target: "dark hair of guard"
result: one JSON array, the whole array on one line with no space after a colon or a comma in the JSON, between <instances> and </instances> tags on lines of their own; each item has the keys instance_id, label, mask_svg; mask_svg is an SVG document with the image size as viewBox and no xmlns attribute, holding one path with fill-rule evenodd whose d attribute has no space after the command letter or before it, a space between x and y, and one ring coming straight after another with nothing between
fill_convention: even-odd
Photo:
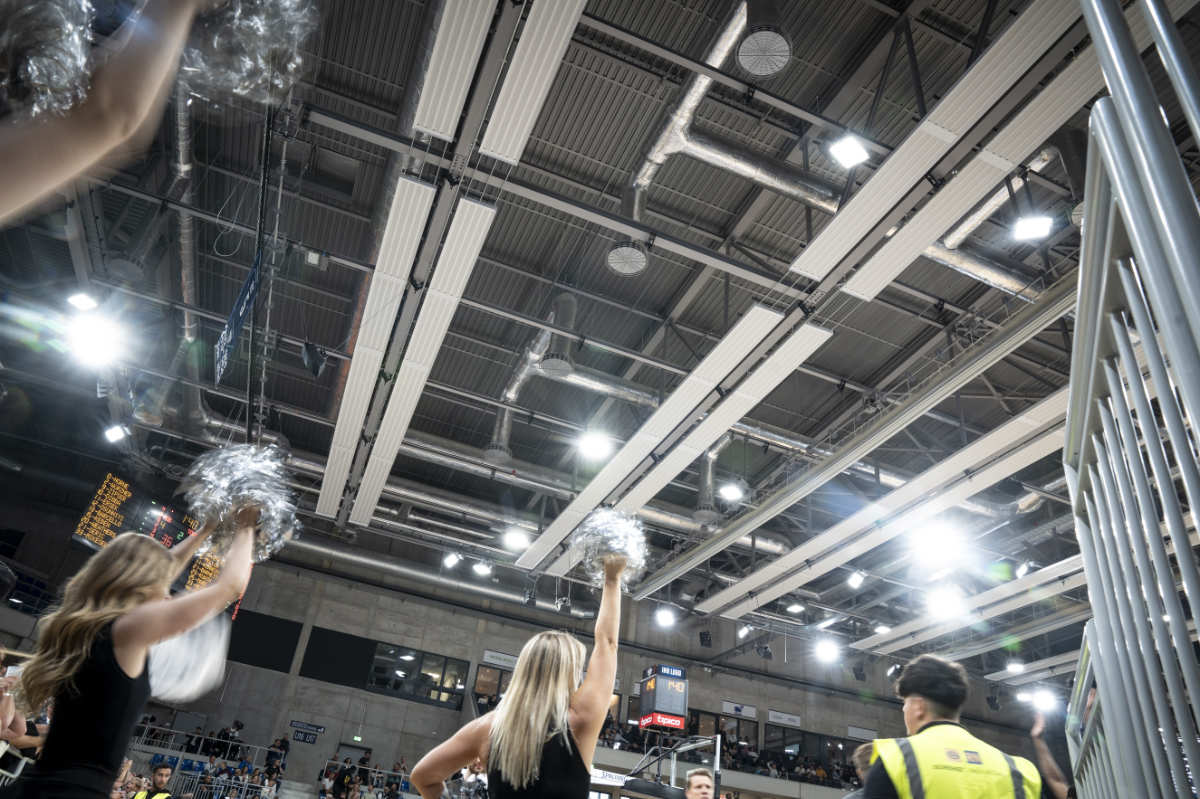
<instances>
[{"instance_id":1,"label":"dark hair of guard","mask_svg":"<svg viewBox=\"0 0 1200 799\"><path fill-rule=\"evenodd\" d=\"M966 671L960 664L931 655L922 655L906 663L895 684L895 690L898 697L919 696L932 704L931 711L940 717L951 718L956 717L968 698L968 685Z\"/></svg>"}]
</instances>

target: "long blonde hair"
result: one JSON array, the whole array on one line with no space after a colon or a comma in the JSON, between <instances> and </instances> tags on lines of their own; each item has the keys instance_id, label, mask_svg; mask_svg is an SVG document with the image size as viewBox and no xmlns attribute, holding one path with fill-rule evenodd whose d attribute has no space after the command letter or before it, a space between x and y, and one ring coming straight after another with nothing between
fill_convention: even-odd
<instances>
[{"instance_id":1,"label":"long blonde hair","mask_svg":"<svg viewBox=\"0 0 1200 799\"><path fill-rule=\"evenodd\" d=\"M73 677L89 655L96 637L105 625L141 604L164 596L173 572L173 561L167 549L154 539L145 535L127 532L116 537L92 557L67 583L60 606L40 620L38 638L34 654L21 673L21 687L24 700L32 710L40 708L63 688L73 688Z\"/></svg>"},{"instance_id":2,"label":"long blonde hair","mask_svg":"<svg viewBox=\"0 0 1200 799\"><path fill-rule=\"evenodd\" d=\"M489 767L498 769L505 780L516 789L522 789L537 779L544 744L555 735L562 735L565 743L570 747L568 720L570 698L582 681L586 650L582 643L566 632L547 631L534 636L523 646L507 691L496 709L490 733Z\"/></svg>"}]
</instances>

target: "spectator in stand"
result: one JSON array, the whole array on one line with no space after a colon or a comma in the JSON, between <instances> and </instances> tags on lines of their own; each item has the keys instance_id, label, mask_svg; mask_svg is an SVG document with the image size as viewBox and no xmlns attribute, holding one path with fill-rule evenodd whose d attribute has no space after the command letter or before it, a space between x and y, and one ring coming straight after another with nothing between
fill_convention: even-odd
<instances>
[{"instance_id":1,"label":"spectator in stand","mask_svg":"<svg viewBox=\"0 0 1200 799\"><path fill-rule=\"evenodd\" d=\"M290 752L290 741L286 733L280 737L280 748L283 754L280 763L281 770L286 769L287 758Z\"/></svg>"},{"instance_id":2,"label":"spectator in stand","mask_svg":"<svg viewBox=\"0 0 1200 799\"><path fill-rule=\"evenodd\" d=\"M409 770L407 766L406 760L403 756L400 761L399 766L396 770L404 779L408 777Z\"/></svg>"},{"instance_id":3,"label":"spectator in stand","mask_svg":"<svg viewBox=\"0 0 1200 799\"><path fill-rule=\"evenodd\" d=\"M188 736L185 745L184 752L194 754L199 753L203 742L203 732L201 727L197 726L192 734Z\"/></svg>"},{"instance_id":4,"label":"spectator in stand","mask_svg":"<svg viewBox=\"0 0 1200 799\"><path fill-rule=\"evenodd\" d=\"M263 799L273 799L277 796L278 784L277 780L272 777L267 777L260 794Z\"/></svg>"},{"instance_id":5,"label":"spectator in stand","mask_svg":"<svg viewBox=\"0 0 1200 799\"><path fill-rule=\"evenodd\" d=\"M334 782L336 774L333 768L328 768L321 777L319 781L319 799L332 799Z\"/></svg>"},{"instance_id":6,"label":"spectator in stand","mask_svg":"<svg viewBox=\"0 0 1200 799\"><path fill-rule=\"evenodd\" d=\"M133 795L131 799L171 799L171 795L167 788L168 783L172 775L172 767L164 763L160 763L153 768L151 780L149 786Z\"/></svg>"},{"instance_id":7,"label":"spectator in stand","mask_svg":"<svg viewBox=\"0 0 1200 799\"><path fill-rule=\"evenodd\" d=\"M266 765L270 766L281 761L283 756L282 747L281 743L279 739L275 739L267 750L266 755Z\"/></svg>"},{"instance_id":8,"label":"spectator in stand","mask_svg":"<svg viewBox=\"0 0 1200 799\"><path fill-rule=\"evenodd\" d=\"M873 751L873 744L867 743L859 746L855 749L852 755L853 766L855 770L858 782L858 789L847 795L844 799L862 799L863 793L861 786L865 781L867 773L870 768L870 762Z\"/></svg>"},{"instance_id":9,"label":"spectator in stand","mask_svg":"<svg viewBox=\"0 0 1200 799\"><path fill-rule=\"evenodd\" d=\"M361 782L369 784L371 759L372 754L372 750L366 750L362 756L358 760L358 776Z\"/></svg>"}]
</instances>

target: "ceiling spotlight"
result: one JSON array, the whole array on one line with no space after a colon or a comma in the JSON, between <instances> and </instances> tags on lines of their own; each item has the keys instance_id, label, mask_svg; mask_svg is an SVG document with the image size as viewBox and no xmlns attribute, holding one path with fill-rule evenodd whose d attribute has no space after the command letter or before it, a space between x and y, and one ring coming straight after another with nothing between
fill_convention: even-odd
<instances>
[{"instance_id":1,"label":"ceiling spotlight","mask_svg":"<svg viewBox=\"0 0 1200 799\"><path fill-rule=\"evenodd\" d=\"M936 619L943 620L965 616L967 612L965 598L961 589L953 584L936 587L926 595L926 604L928 612Z\"/></svg>"},{"instance_id":2,"label":"ceiling spotlight","mask_svg":"<svg viewBox=\"0 0 1200 799\"><path fill-rule=\"evenodd\" d=\"M843 617L837 615L833 615L822 620L816 624L816 628L820 630L824 630L832 626L843 618Z\"/></svg>"},{"instance_id":3,"label":"ceiling spotlight","mask_svg":"<svg viewBox=\"0 0 1200 799\"><path fill-rule=\"evenodd\" d=\"M606 262L610 269L623 276L634 276L644 271L648 263L648 256L645 244L639 241L630 239L617 242L610 249L607 255Z\"/></svg>"},{"instance_id":4,"label":"ceiling spotlight","mask_svg":"<svg viewBox=\"0 0 1200 799\"><path fill-rule=\"evenodd\" d=\"M1018 692L1015 696L1016 700L1024 703L1028 703L1033 701L1033 695L1028 692Z\"/></svg>"},{"instance_id":5,"label":"ceiling spotlight","mask_svg":"<svg viewBox=\"0 0 1200 799\"><path fill-rule=\"evenodd\" d=\"M909 534L909 545L914 561L920 563L926 572L933 575L937 573L960 565L967 560L969 552L967 542L962 531L956 527L945 523L936 523L928 525L915 527Z\"/></svg>"},{"instance_id":6,"label":"ceiling spotlight","mask_svg":"<svg viewBox=\"0 0 1200 799\"><path fill-rule=\"evenodd\" d=\"M401 656L400 655L400 660L411 662L416 658L413 654L406 654Z\"/></svg>"},{"instance_id":7,"label":"ceiling spotlight","mask_svg":"<svg viewBox=\"0 0 1200 799\"><path fill-rule=\"evenodd\" d=\"M406 672L405 672L401 670L395 670L395 672L394 672L396 676L402 678L406 676Z\"/></svg>"},{"instance_id":8,"label":"ceiling spotlight","mask_svg":"<svg viewBox=\"0 0 1200 799\"><path fill-rule=\"evenodd\" d=\"M747 490L744 481L739 479L727 482L720 486L718 490L718 494L722 500L732 503L739 502L746 496Z\"/></svg>"},{"instance_id":9,"label":"ceiling spotlight","mask_svg":"<svg viewBox=\"0 0 1200 799\"><path fill-rule=\"evenodd\" d=\"M860 571L854 571L847 579L847 585L852 589L857 589L861 587L865 580L865 574Z\"/></svg>"},{"instance_id":10,"label":"ceiling spotlight","mask_svg":"<svg viewBox=\"0 0 1200 799\"><path fill-rule=\"evenodd\" d=\"M503 536L503 544L505 548L511 551L522 551L528 548L530 544L530 539L528 533L521 528L513 526L507 529Z\"/></svg>"},{"instance_id":11,"label":"ceiling spotlight","mask_svg":"<svg viewBox=\"0 0 1200 799\"><path fill-rule=\"evenodd\" d=\"M1032 567L1032 562L1026 561L1018 565L1015 571L1015 576L1019 579L1024 577L1028 574Z\"/></svg>"},{"instance_id":12,"label":"ceiling spotlight","mask_svg":"<svg viewBox=\"0 0 1200 799\"><path fill-rule=\"evenodd\" d=\"M125 338L124 330L113 321L97 314L85 313L74 317L70 320L66 333L67 343L75 358L88 366L95 367L108 365L120 357L123 353Z\"/></svg>"},{"instance_id":13,"label":"ceiling spotlight","mask_svg":"<svg viewBox=\"0 0 1200 799\"><path fill-rule=\"evenodd\" d=\"M897 663L889 667L886 672L886 676L890 679L894 677L899 674L903 667Z\"/></svg>"},{"instance_id":14,"label":"ceiling spotlight","mask_svg":"<svg viewBox=\"0 0 1200 799\"><path fill-rule=\"evenodd\" d=\"M671 608L663 605L656 610L654 616L656 624L660 627L665 628L669 628L674 626L676 622L676 612Z\"/></svg>"},{"instance_id":15,"label":"ceiling spotlight","mask_svg":"<svg viewBox=\"0 0 1200 799\"><path fill-rule=\"evenodd\" d=\"M1018 218L1012 229L1012 238L1018 241L1032 241L1044 239L1050 234L1053 224L1052 217L1043 215L1029 215Z\"/></svg>"},{"instance_id":16,"label":"ceiling spotlight","mask_svg":"<svg viewBox=\"0 0 1200 799\"><path fill-rule=\"evenodd\" d=\"M443 565L447 568L454 568L462 559L461 555L452 551L451 553L446 554L443 560Z\"/></svg>"},{"instance_id":17,"label":"ceiling spotlight","mask_svg":"<svg viewBox=\"0 0 1200 799\"><path fill-rule=\"evenodd\" d=\"M1016 660L1010 660L1006 666L1006 671L1010 674L1023 674L1026 670L1025 665L1023 662Z\"/></svg>"},{"instance_id":18,"label":"ceiling spotlight","mask_svg":"<svg viewBox=\"0 0 1200 799\"><path fill-rule=\"evenodd\" d=\"M752 627L748 625L744 625L737 630L737 637L740 639L744 639L752 631Z\"/></svg>"},{"instance_id":19,"label":"ceiling spotlight","mask_svg":"<svg viewBox=\"0 0 1200 799\"><path fill-rule=\"evenodd\" d=\"M758 655L765 660L773 660L773 653L769 645L764 645L756 646L755 650Z\"/></svg>"},{"instance_id":20,"label":"ceiling spotlight","mask_svg":"<svg viewBox=\"0 0 1200 799\"><path fill-rule=\"evenodd\" d=\"M71 305L77 309L84 312L94 310L98 305L95 299L88 294L84 293L77 293L70 296L67 301Z\"/></svg>"},{"instance_id":21,"label":"ceiling spotlight","mask_svg":"<svg viewBox=\"0 0 1200 799\"><path fill-rule=\"evenodd\" d=\"M527 588L524 592L523 600L525 605L529 607L537 607L537 597L536 590L532 588Z\"/></svg>"},{"instance_id":22,"label":"ceiling spotlight","mask_svg":"<svg viewBox=\"0 0 1200 799\"><path fill-rule=\"evenodd\" d=\"M830 146L829 151L832 156L844 169L850 169L868 160L869 154L858 137L848 133Z\"/></svg>"},{"instance_id":23,"label":"ceiling spotlight","mask_svg":"<svg viewBox=\"0 0 1200 799\"><path fill-rule=\"evenodd\" d=\"M736 54L737 60L742 69L757 77L767 77L778 73L787 66L791 55L791 44L782 29L780 16L775 0L750 0L747 4L747 33L739 45Z\"/></svg>"},{"instance_id":24,"label":"ceiling spotlight","mask_svg":"<svg viewBox=\"0 0 1200 799\"><path fill-rule=\"evenodd\" d=\"M1035 692L1032 697L1032 705L1039 711L1043 713L1053 711L1058 705L1058 698L1049 690L1042 689Z\"/></svg>"},{"instance_id":25,"label":"ceiling spotlight","mask_svg":"<svg viewBox=\"0 0 1200 799\"><path fill-rule=\"evenodd\" d=\"M561 597L557 597L555 601L556 611L564 613L569 613L571 606L571 600L569 596L563 596Z\"/></svg>"},{"instance_id":26,"label":"ceiling spotlight","mask_svg":"<svg viewBox=\"0 0 1200 799\"><path fill-rule=\"evenodd\" d=\"M799 603L791 603L786 609L787 612L791 614L799 614L805 610L805 606Z\"/></svg>"},{"instance_id":27,"label":"ceiling spotlight","mask_svg":"<svg viewBox=\"0 0 1200 799\"><path fill-rule=\"evenodd\" d=\"M886 625L881 624L874 627L874 633L878 635L884 635L891 632L891 628Z\"/></svg>"},{"instance_id":28,"label":"ceiling spotlight","mask_svg":"<svg viewBox=\"0 0 1200 799\"><path fill-rule=\"evenodd\" d=\"M129 433L128 428L122 425L114 425L107 428L104 432L104 436L109 443L117 443L126 437Z\"/></svg>"},{"instance_id":29,"label":"ceiling spotlight","mask_svg":"<svg viewBox=\"0 0 1200 799\"><path fill-rule=\"evenodd\" d=\"M584 459L591 461L603 460L611 455L613 450L613 443L611 438L602 433L590 431L581 435L577 442L577 447L580 454Z\"/></svg>"},{"instance_id":30,"label":"ceiling spotlight","mask_svg":"<svg viewBox=\"0 0 1200 799\"><path fill-rule=\"evenodd\" d=\"M492 566L488 563L484 561L477 561L472 565L472 569L476 575L483 577L492 574Z\"/></svg>"},{"instance_id":31,"label":"ceiling spotlight","mask_svg":"<svg viewBox=\"0 0 1200 799\"><path fill-rule=\"evenodd\" d=\"M838 660L841 650L837 642L829 638L824 638L817 641L814 651L817 660L823 663L832 663Z\"/></svg>"}]
</instances>

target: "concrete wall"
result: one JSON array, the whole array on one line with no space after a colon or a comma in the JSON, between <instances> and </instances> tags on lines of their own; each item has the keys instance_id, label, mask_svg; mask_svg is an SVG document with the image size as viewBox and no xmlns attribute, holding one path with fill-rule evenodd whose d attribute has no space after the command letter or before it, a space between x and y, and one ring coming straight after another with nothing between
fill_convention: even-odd
<instances>
[{"instance_id":1,"label":"concrete wall","mask_svg":"<svg viewBox=\"0 0 1200 799\"><path fill-rule=\"evenodd\" d=\"M467 684L471 686L484 649L516 654L528 637L541 628L569 628L585 639L592 623L504 603L465 599L449 579L443 589L400 591L331 577L296 567L270 563L256 567L242 607L305 624L289 675L232 662L222 691L186 708L207 715L209 728L224 726L236 717L245 723L244 741L263 744L287 732L292 719L326 727L316 746L293 741L288 777L298 779L297 772L314 775L340 742L351 743L355 735L374 750L374 760L386 768L403 755L410 764L460 726L466 714L299 677L299 663L313 625L467 660L472 664ZM713 648L699 648L697 631L709 625L681 624L678 630L664 631L652 625L653 605L624 601L619 678L624 705L643 668L663 661L688 667L690 707L721 713L724 700L756 707L761 738L769 709L799 716L804 730L845 737L849 725L877 730L882 737L904 734L898 702L889 696L883 663L868 663L866 682L855 681L847 665L821 666L796 642L773 641L774 659L766 662L751 652L710 661L738 643L730 623L712 622ZM995 724L996 716L985 709L985 688L978 687L966 713L968 726L986 740L1011 752L1029 754L1022 729L1003 725L1024 722L1008 715Z\"/></svg>"}]
</instances>

